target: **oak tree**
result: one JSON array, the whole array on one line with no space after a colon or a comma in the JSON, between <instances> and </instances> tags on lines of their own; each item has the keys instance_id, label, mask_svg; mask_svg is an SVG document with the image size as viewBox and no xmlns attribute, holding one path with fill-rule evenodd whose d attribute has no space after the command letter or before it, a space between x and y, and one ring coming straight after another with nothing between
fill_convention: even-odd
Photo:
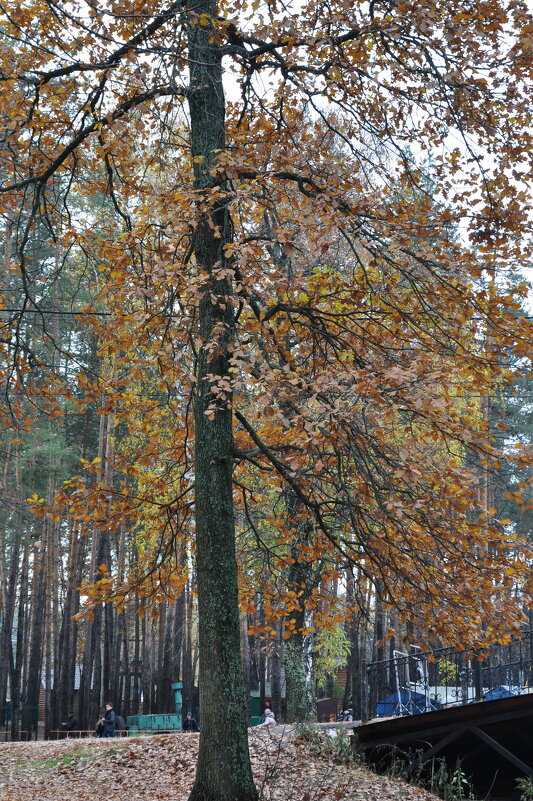
<instances>
[{"instance_id":1,"label":"oak tree","mask_svg":"<svg viewBox=\"0 0 533 801\"><path fill-rule=\"evenodd\" d=\"M105 408L119 416L129 388L151 358L157 366L161 392L177 388L183 399L175 439L180 485L191 485L188 405L192 398L194 425L194 525L200 620L200 678L203 727L193 801L256 799L247 753L245 705L239 653L240 643L232 472L236 457L299 499L302 524L314 527L299 558L347 559L386 588L386 600L433 618L435 632L454 638L448 613L435 605L439 590L452 589L445 570L466 567L449 600L465 610L455 621L474 639L493 602L502 604L525 561L498 523L478 519L475 473L463 467L464 450L477 451L486 470L502 457L482 420L458 406L448 376L463 391L510 377L496 356L504 345L528 360L532 326L512 316L516 290L494 281L487 290L476 283L483 273L514 269L529 257L527 155L531 147L531 16L524 0L461 2L307 2L296 4L195 0L164 5L113 0L103 8L91 2L67 5L30 0L12 3L1 14L2 213L19 219L11 266L22 278L22 300L5 343L7 384L15 393L36 391L31 355L17 332L26 309L45 311L42 275L27 249L33 231L44 224L59 253L79 252L102 274L80 316L97 327L102 355L116 358L114 371L101 377ZM70 199L74 192L108 194L123 229L117 234L115 218L103 237ZM440 204L426 201L416 155L432 151ZM44 396L53 413L57 395L71 392L67 381L54 378ZM180 521L191 520L187 492L170 507ZM108 517L113 503L104 480L98 514ZM479 346L480 332L489 328L494 346L489 354ZM518 612L510 605L504 623L519 626ZM455 219L467 244L450 235L450 221ZM106 330L93 313L106 310Z\"/></svg>"}]
</instances>

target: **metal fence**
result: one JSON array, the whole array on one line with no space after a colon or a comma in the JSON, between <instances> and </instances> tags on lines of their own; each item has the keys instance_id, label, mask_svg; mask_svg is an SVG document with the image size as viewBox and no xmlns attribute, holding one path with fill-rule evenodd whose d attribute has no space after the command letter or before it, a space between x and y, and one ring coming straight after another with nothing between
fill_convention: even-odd
<instances>
[{"instance_id":1,"label":"metal fence","mask_svg":"<svg viewBox=\"0 0 533 801\"><path fill-rule=\"evenodd\" d=\"M368 718L417 714L456 705L495 699L533 692L533 631L527 631L519 638L515 638L505 645L497 644L482 651L468 652L447 648L425 651L415 645L404 651L394 650L392 659L371 663L368 667Z\"/></svg>"}]
</instances>

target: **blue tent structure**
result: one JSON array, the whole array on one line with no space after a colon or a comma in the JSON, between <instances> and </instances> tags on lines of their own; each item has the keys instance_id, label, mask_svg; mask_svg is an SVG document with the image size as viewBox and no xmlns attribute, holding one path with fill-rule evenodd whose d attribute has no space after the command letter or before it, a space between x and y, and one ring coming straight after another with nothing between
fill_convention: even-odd
<instances>
[{"instance_id":1,"label":"blue tent structure","mask_svg":"<svg viewBox=\"0 0 533 801\"><path fill-rule=\"evenodd\" d=\"M425 695L407 688L401 688L399 692L396 692L386 698L381 700L376 703L376 716L407 715L419 714L428 710ZM442 709L442 704L435 700L430 699L430 704L431 710L435 710Z\"/></svg>"},{"instance_id":2,"label":"blue tent structure","mask_svg":"<svg viewBox=\"0 0 533 801\"><path fill-rule=\"evenodd\" d=\"M483 695L483 700L495 700L503 698L511 697L516 695L504 686L500 685L492 689Z\"/></svg>"}]
</instances>

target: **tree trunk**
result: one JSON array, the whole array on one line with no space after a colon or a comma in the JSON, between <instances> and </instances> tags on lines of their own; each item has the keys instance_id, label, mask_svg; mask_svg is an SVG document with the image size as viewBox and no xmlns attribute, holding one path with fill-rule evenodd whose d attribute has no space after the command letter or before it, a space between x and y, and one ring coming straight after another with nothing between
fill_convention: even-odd
<instances>
[{"instance_id":1,"label":"tree trunk","mask_svg":"<svg viewBox=\"0 0 533 801\"><path fill-rule=\"evenodd\" d=\"M11 739L16 740L19 736L19 729L22 667L24 656L24 633L27 623L27 607L29 582L28 578L29 566L30 545L26 543L23 554L19 593L16 638L15 656L10 675L12 710Z\"/></svg>"},{"instance_id":2,"label":"tree trunk","mask_svg":"<svg viewBox=\"0 0 533 801\"><path fill-rule=\"evenodd\" d=\"M34 547L32 597L31 630L29 654L25 695L22 713L22 729L27 732L28 739L33 735L37 738L38 726L39 697L40 693L43 650L43 626L45 619L45 588L46 566L46 553L43 548L42 543L38 542Z\"/></svg>"},{"instance_id":3,"label":"tree trunk","mask_svg":"<svg viewBox=\"0 0 533 801\"><path fill-rule=\"evenodd\" d=\"M182 702L185 715L189 711L194 712L192 707L194 683L192 649L193 651L192 638L192 630L193 592L189 582L185 592L186 594L183 645L183 659L182 666L183 688Z\"/></svg>"},{"instance_id":4,"label":"tree trunk","mask_svg":"<svg viewBox=\"0 0 533 801\"><path fill-rule=\"evenodd\" d=\"M158 685L158 704L161 712L175 712L174 695L171 688L172 680L172 649L174 629L174 620L176 612L176 608L175 604L167 604L164 629L162 632L162 639L163 643L160 674Z\"/></svg>"},{"instance_id":5,"label":"tree trunk","mask_svg":"<svg viewBox=\"0 0 533 801\"><path fill-rule=\"evenodd\" d=\"M275 718L277 722L281 722L282 713L281 702L282 695L281 676L281 669L283 649L282 630L281 622L277 621L275 625L276 631L272 649L271 664L272 664L271 673L271 689L272 709Z\"/></svg>"},{"instance_id":6,"label":"tree trunk","mask_svg":"<svg viewBox=\"0 0 533 801\"><path fill-rule=\"evenodd\" d=\"M259 651L257 659L258 664L259 686L260 708L261 713L263 712L265 707L266 685L266 652L264 646L264 634L263 637L258 637L258 649ZM262 597L259 597L259 616L258 614L260 630L264 632L265 622L265 617L264 606Z\"/></svg>"},{"instance_id":7,"label":"tree trunk","mask_svg":"<svg viewBox=\"0 0 533 801\"><path fill-rule=\"evenodd\" d=\"M308 648L307 639L301 630L296 630L285 643L284 654L286 686L287 722L303 722L316 719L316 709L310 681L308 666ZM304 628L304 611L292 612L292 617L296 619L296 624L299 629Z\"/></svg>"},{"instance_id":8,"label":"tree trunk","mask_svg":"<svg viewBox=\"0 0 533 801\"><path fill-rule=\"evenodd\" d=\"M151 648L151 630L147 623L147 618L143 616L141 625L142 645L142 674L141 678L142 694L142 714L152 714L151 704L152 670L153 670Z\"/></svg>"},{"instance_id":9,"label":"tree trunk","mask_svg":"<svg viewBox=\"0 0 533 801\"><path fill-rule=\"evenodd\" d=\"M79 710L79 721L80 729L92 729L96 724L100 710L100 686L101 682L100 669L95 666L100 660L96 658L100 648L100 639L102 611L100 605L95 609L94 618L85 622L84 644L78 706ZM104 415L100 415L97 440L96 417L92 417L91 405L84 416L82 433L81 448L83 458L90 458L94 453L94 448L98 448L98 456L101 465L104 455L102 450ZM92 535L89 574L89 581L94 582L97 578L98 557L100 544L100 533L95 526ZM98 343L95 337L90 340L89 369L100 372L100 363L97 354Z\"/></svg>"},{"instance_id":10,"label":"tree trunk","mask_svg":"<svg viewBox=\"0 0 533 801\"><path fill-rule=\"evenodd\" d=\"M230 282L224 270L228 268L224 249L231 239L227 198L222 197L199 218L193 241L195 260L205 279L200 290L199 319L201 345L199 354L194 414L195 420L195 494L196 554L199 618L201 732L196 777L189 801L255 801L258 795L252 779L248 747L247 720L241 659L237 571L232 483L233 447L231 395L215 399L208 376L213 376L227 384L231 381L229 347L233 341L235 325ZM194 187L200 200L211 201L205 191L216 186L217 180L210 172L218 153L225 149L225 101L222 82L221 55L215 27L205 22L217 17L215 0L198 0L187 7L190 22L189 35L191 147L194 170Z\"/></svg>"},{"instance_id":11,"label":"tree trunk","mask_svg":"<svg viewBox=\"0 0 533 801\"><path fill-rule=\"evenodd\" d=\"M186 630L186 606L187 594L185 587L177 599L175 605L175 613L173 619L172 642L170 655L171 657L171 682L183 681L183 677L182 662L184 650L186 646L185 634ZM184 700L184 693L181 698Z\"/></svg>"},{"instance_id":12,"label":"tree trunk","mask_svg":"<svg viewBox=\"0 0 533 801\"><path fill-rule=\"evenodd\" d=\"M142 669L140 643L140 638L141 622L139 616L135 613L134 622L135 637L134 640L134 652L133 675L133 694L131 710L131 714L136 716L140 711L141 679L142 673ZM140 602L137 596L135 605L138 606Z\"/></svg>"},{"instance_id":13,"label":"tree trunk","mask_svg":"<svg viewBox=\"0 0 533 801\"><path fill-rule=\"evenodd\" d=\"M54 720L55 700L52 696L52 676L54 645L54 638L55 622L53 618L54 610L54 598L56 591L54 552L54 523L50 520L45 523L45 549L46 553L44 583L44 635L43 670L45 697L44 738L49 739L51 729L57 728Z\"/></svg>"},{"instance_id":14,"label":"tree trunk","mask_svg":"<svg viewBox=\"0 0 533 801\"><path fill-rule=\"evenodd\" d=\"M366 659L365 655L366 639L366 632L365 611L362 607L362 587L358 586L359 598L356 598L355 582L362 583L361 577L354 579L353 575L349 572L346 579L347 587L347 603L350 610L346 628L348 638L350 642L350 652L348 664L348 677L344 701L344 709L352 706L354 720L364 719L366 712L366 699L364 693L364 683L366 679Z\"/></svg>"},{"instance_id":15,"label":"tree trunk","mask_svg":"<svg viewBox=\"0 0 533 801\"><path fill-rule=\"evenodd\" d=\"M80 543L78 531L76 525L72 524L70 529L69 538L68 567L66 593L58 647L59 657L56 672L59 680L55 684L60 721L67 721L69 714L73 709L73 698L75 679L75 648L76 644L75 627L73 616L78 611L79 595L77 588L79 584L79 557Z\"/></svg>"},{"instance_id":16,"label":"tree trunk","mask_svg":"<svg viewBox=\"0 0 533 801\"><path fill-rule=\"evenodd\" d=\"M250 702L249 704L251 686L250 677L250 652L248 634L248 616L245 611L241 616L241 650L243 665L243 676L245 691L245 696L248 702L247 705L247 724L251 726L251 719Z\"/></svg>"},{"instance_id":17,"label":"tree trunk","mask_svg":"<svg viewBox=\"0 0 533 801\"><path fill-rule=\"evenodd\" d=\"M129 666L128 643L126 628L126 617L124 609L117 611L115 621L116 625L113 646L113 655L111 696L116 704L115 711L126 718L130 711L126 712L126 684L129 684ZM124 579L125 573L126 543L126 526L120 526L117 547L117 573L121 583ZM129 696L127 703L129 711Z\"/></svg>"},{"instance_id":18,"label":"tree trunk","mask_svg":"<svg viewBox=\"0 0 533 801\"><path fill-rule=\"evenodd\" d=\"M8 718L7 709L7 695L8 675L12 674L13 658L12 634L20 560L21 533L17 530L12 543L9 562L7 559L7 555L3 547L0 553L0 560L5 558L6 564L10 565L8 577L4 577L4 583L2 589L2 624L0 630L0 713L3 725L5 719L6 727Z\"/></svg>"},{"instance_id":19,"label":"tree trunk","mask_svg":"<svg viewBox=\"0 0 533 801\"><path fill-rule=\"evenodd\" d=\"M85 644L80 690L79 711L80 727L84 729L90 729L94 727L98 718L101 706L100 638L102 611L101 606L97 606L94 615L94 620L86 622Z\"/></svg>"},{"instance_id":20,"label":"tree trunk","mask_svg":"<svg viewBox=\"0 0 533 801\"><path fill-rule=\"evenodd\" d=\"M293 543L291 551L291 561L287 579L289 590L293 591L298 599L299 607L289 612L290 636L285 643L284 654L286 685L287 722L302 722L316 719L316 707L309 665L309 637L304 633L306 629L306 611L305 604L318 580L320 573L309 561L301 561L298 546L302 541L307 542L309 535L308 524L297 519L301 510L301 503L291 488L286 488L285 495L288 522L294 527Z\"/></svg>"}]
</instances>

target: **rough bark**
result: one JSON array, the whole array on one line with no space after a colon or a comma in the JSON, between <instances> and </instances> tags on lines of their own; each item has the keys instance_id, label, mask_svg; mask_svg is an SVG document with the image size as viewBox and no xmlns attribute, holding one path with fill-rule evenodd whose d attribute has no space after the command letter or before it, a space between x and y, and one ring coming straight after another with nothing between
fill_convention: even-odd
<instances>
[{"instance_id":1,"label":"rough bark","mask_svg":"<svg viewBox=\"0 0 533 801\"><path fill-rule=\"evenodd\" d=\"M246 612L241 615L241 648L243 667L243 676L246 700L250 698L251 685L250 676L250 652L248 634L248 616ZM247 722L249 726L251 723L251 716L250 705L248 701L247 706Z\"/></svg>"},{"instance_id":2,"label":"rough bark","mask_svg":"<svg viewBox=\"0 0 533 801\"><path fill-rule=\"evenodd\" d=\"M188 585L186 589L186 598L184 624L183 645L183 655L182 670L183 690L182 700L184 712L193 711L192 707L194 686L193 663L192 624L193 599L192 594L192 588Z\"/></svg>"},{"instance_id":3,"label":"rough bark","mask_svg":"<svg viewBox=\"0 0 533 801\"><path fill-rule=\"evenodd\" d=\"M227 275L217 272L227 266L224 247L230 240L230 220L225 199L220 200L200 217L193 244L196 262L204 277L199 306L199 324L202 346L199 354L195 403L195 492L196 554L199 618L201 732L196 777L189 801L255 801L257 794L252 778L248 747L246 710L240 648L237 572L232 484L233 442L231 397L215 401L208 375L230 382L229 346L234 338L234 321L230 282ZM190 26L189 31L191 139L195 189L201 201L206 189L214 187L217 180L209 173L217 154L225 148L225 102L222 81L221 57L212 26L198 23L217 16L216 4L211 0L198 0L188 7Z\"/></svg>"},{"instance_id":4,"label":"rough bark","mask_svg":"<svg viewBox=\"0 0 533 801\"><path fill-rule=\"evenodd\" d=\"M22 711L22 730L28 732L28 738L34 735L37 736L38 722L38 708L40 691L43 650L42 632L45 619L45 589L46 567L46 553L42 551L42 546L40 542L34 548L34 558L33 569L34 573L32 591L31 633L24 704Z\"/></svg>"},{"instance_id":5,"label":"rough bark","mask_svg":"<svg viewBox=\"0 0 533 801\"><path fill-rule=\"evenodd\" d=\"M24 656L24 632L26 627L27 615L29 559L30 546L27 542L24 548L21 572L18 605L18 614L16 635L15 658L12 662L10 676L12 709L11 736L12 740L18 739L19 731L21 688L22 665Z\"/></svg>"},{"instance_id":6,"label":"rough bark","mask_svg":"<svg viewBox=\"0 0 533 801\"><path fill-rule=\"evenodd\" d=\"M282 626L280 621L276 621L276 633L273 644L271 659L271 688L272 708L276 721L281 722L282 714L281 700L282 698L282 674L281 670L283 653Z\"/></svg>"},{"instance_id":7,"label":"rough bark","mask_svg":"<svg viewBox=\"0 0 533 801\"><path fill-rule=\"evenodd\" d=\"M12 543L9 562L5 560L9 567L9 574L4 579L2 595L2 624L0 630L0 710L3 719L5 710L7 714L7 693L8 675L12 672L13 656L13 650L11 640L15 606L18 576L20 565L21 534L17 530ZM2 547L1 558L6 553Z\"/></svg>"},{"instance_id":8,"label":"rough bark","mask_svg":"<svg viewBox=\"0 0 533 801\"><path fill-rule=\"evenodd\" d=\"M287 517L295 530L293 545L291 552L291 564L288 570L287 580L289 589L294 591L299 599L299 608L290 611L290 620L294 621L291 635L285 643L284 656L286 688L287 722L302 722L316 719L316 706L310 677L309 662L309 638L304 633L306 626L306 615L305 604L319 578L320 570L309 562L300 560L298 546L302 541L306 541L310 534L307 523L302 524L298 519L301 503L292 490L287 488L285 495Z\"/></svg>"},{"instance_id":9,"label":"rough bark","mask_svg":"<svg viewBox=\"0 0 533 801\"><path fill-rule=\"evenodd\" d=\"M172 642L170 654L171 660L171 678L172 682L179 681L183 681L182 661L185 645L186 609L186 590L185 587L175 604L175 613L173 617L172 630Z\"/></svg>"},{"instance_id":10,"label":"rough bark","mask_svg":"<svg viewBox=\"0 0 533 801\"><path fill-rule=\"evenodd\" d=\"M59 714L59 721L66 721L70 712L73 711L74 685L75 683L76 625L72 617L77 613L79 606L79 593L77 589L80 585L80 569L79 565L81 544L78 531L75 525L71 525L69 536L68 567L66 592L58 648L59 656L55 673L59 677L56 685Z\"/></svg>"},{"instance_id":11,"label":"rough bark","mask_svg":"<svg viewBox=\"0 0 533 801\"><path fill-rule=\"evenodd\" d=\"M171 688L172 678L171 672L172 668L172 646L174 625L175 605L171 605L167 604L165 613L160 630L160 643L161 649L159 674L158 683L158 709L162 712L174 712L174 696Z\"/></svg>"},{"instance_id":12,"label":"rough bark","mask_svg":"<svg viewBox=\"0 0 533 801\"><path fill-rule=\"evenodd\" d=\"M133 690L131 712L132 715L138 714L140 710L141 680L141 659L140 640L141 622L139 616L135 614L134 619L134 627L135 631L134 646L133 675ZM136 597L136 608L140 603L140 599Z\"/></svg>"},{"instance_id":13,"label":"rough bark","mask_svg":"<svg viewBox=\"0 0 533 801\"><path fill-rule=\"evenodd\" d=\"M309 679L307 645L306 638L301 631L297 631L285 642L284 654L286 686L287 722L301 722L316 720L316 707ZM296 620L298 625L304 626L304 612L299 612L292 615Z\"/></svg>"}]
</instances>

